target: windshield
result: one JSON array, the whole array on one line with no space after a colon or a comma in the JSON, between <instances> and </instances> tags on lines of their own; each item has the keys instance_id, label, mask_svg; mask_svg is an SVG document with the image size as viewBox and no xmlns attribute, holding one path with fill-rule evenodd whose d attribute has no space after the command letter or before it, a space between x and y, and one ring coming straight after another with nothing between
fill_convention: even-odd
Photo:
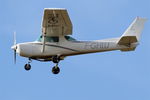
<instances>
[{"instance_id":1,"label":"windshield","mask_svg":"<svg viewBox=\"0 0 150 100\"><path fill-rule=\"evenodd\" d=\"M59 37L45 37L45 42L59 42ZM40 36L38 40L36 41L42 42L43 36Z\"/></svg>"},{"instance_id":2,"label":"windshield","mask_svg":"<svg viewBox=\"0 0 150 100\"><path fill-rule=\"evenodd\" d=\"M65 36L65 39L69 41L75 41L77 40L69 36Z\"/></svg>"}]
</instances>

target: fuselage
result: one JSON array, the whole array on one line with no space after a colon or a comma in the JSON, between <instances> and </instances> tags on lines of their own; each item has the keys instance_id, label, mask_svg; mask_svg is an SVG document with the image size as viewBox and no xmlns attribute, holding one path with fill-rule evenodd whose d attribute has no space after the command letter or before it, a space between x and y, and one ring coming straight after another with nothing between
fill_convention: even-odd
<instances>
[{"instance_id":1,"label":"fuselage","mask_svg":"<svg viewBox=\"0 0 150 100\"><path fill-rule=\"evenodd\" d=\"M59 42L45 42L45 50L46 51L42 52L43 43L40 41L29 42L17 44L17 50L16 50L19 55L25 57L34 59L38 60L40 59L47 60L51 60L51 57L57 55L61 56L62 58L68 56L83 54L99 52L109 51L114 50L122 50L130 48L132 48L136 47L137 44L134 44L129 47L128 46L120 45L117 44L118 38L110 39L101 40L89 41L69 41L67 40L63 37L59 37Z\"/></svg>"}]
</instances>

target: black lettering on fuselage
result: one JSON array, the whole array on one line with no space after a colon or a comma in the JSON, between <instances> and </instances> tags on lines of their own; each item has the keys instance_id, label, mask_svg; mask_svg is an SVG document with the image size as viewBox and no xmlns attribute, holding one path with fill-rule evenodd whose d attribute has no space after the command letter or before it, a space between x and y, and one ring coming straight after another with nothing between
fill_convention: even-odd
<instances>
[{"instance_id":1,"label":"black lettering on fuselage","mask_svg":"<svg viewBox=\"0 0 150 100\"><path fill-rule=\"evenodd\" d=\"M88 49L108 49L109 47L109 42L87 42L89 43L85 43L85 47L83 48Z\"/></svg>"}]
</instances>

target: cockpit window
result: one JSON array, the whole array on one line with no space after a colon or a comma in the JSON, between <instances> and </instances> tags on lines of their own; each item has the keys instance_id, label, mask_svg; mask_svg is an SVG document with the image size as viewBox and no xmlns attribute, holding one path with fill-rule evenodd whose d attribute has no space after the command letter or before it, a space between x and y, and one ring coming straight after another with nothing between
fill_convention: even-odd
<instances>
[{"instance_id":1,"label":"cockpit window","mask_svg":"<svg viewBox=\"0 0 150 100\"><path fill-rule=\"evenodd\" d=\"M42 36L40 36L37 40L37 41L42 42Z\"/></svg>"},{"instance_id":2,"label":"cockpit window","mask_svg":"<svg viewBox=\"0 0 150 100\"><path fill-rule=\"evenodd\" d=\"M65 39L69 41L75 41L77 40L69 36L65 36Z\"/></svg>"},{"instance_id":3,"label":"cockpit window","mask_svg":"<svg viewBox=\"0 0 150 100\"><path fill-rule=\"evenodd\" d=\"M45 42L59 42L59 37L47 37L46 35L45 40ZM42 42L43 36L40 36L38 40L40 42Z\"/></svg>"}]
</instances>

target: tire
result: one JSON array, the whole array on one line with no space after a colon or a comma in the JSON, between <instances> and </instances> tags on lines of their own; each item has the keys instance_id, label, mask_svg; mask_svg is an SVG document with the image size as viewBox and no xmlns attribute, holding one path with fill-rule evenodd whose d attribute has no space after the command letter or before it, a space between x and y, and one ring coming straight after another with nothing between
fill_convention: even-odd
<instances>
[{"instance_id":1,"label":"tire","mask_svg":"<svg viewBox=\"0 0 150 100\"><path fill-rule=\"evenodd\" d=\"M55 66L52 68L52 73L54 74L58 74L60 72L60 68Z\"/></svg>"},{"instance_id":2,"label":"tire","mask_svg":"<svg viewBox=\"0 0 150 100\"><path fill-rule=\"evenodd\" d=\"M26 71L29 71L31 69L31 65L29 64L25 64L24 68L25 68Z\"/></svg>"}]
</instances>

